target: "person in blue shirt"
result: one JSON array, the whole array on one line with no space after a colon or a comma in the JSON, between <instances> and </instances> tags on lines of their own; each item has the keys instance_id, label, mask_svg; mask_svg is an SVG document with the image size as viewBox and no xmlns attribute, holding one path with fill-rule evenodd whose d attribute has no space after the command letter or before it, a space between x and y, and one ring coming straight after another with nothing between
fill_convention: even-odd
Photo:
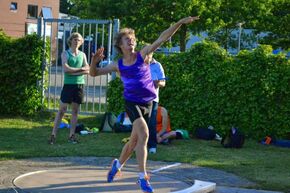
<instances>
[{"instance_id":1,"label":"person in blue shirt","mask_svg":"<svg viewBox=\"0 0 290 193\"><path fill-rule=\"evenodd\" d=\"M152 110L151 115L148 126L149 128L149 139L147 144L148 150L149 148L149 153L156 153L157 147L156 128L156 118L159 100L159 88L161 88L165 86L166 82L165 79L166 81L164 70L161 64L153 58L153 53L152 53L148 55L148 60L150 64L151 77L154 83L154 84L156 91L156 97L153 101L152 106Z\"/></svg>"}]
</instances>

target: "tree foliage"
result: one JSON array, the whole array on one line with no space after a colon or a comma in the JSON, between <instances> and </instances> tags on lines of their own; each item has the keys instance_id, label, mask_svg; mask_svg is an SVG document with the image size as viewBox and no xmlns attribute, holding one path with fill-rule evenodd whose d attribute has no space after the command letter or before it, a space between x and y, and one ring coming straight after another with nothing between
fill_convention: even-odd
<instances>
[{"instance_id":1,"label":"tree foliage","mask_svg":"<svg viewBox=\"0 0 290 193\"><path fill-rule=\"evenodd\" d=\"M185 48L185 43L188 37L189 30L195 34L204 31L208 32L210 38L216 41L225 48L233 47L237 47L237 37L232 35L233 30L238 29L237 24L244 21L243 28L251 29L255 29L251 40L255 39L258 32L268 32L269 36L264 42L269 43L277 47L289 48L289 9L290 5L288 0L253 0L249 1L243 0L209 0L205 1L199 0L138 0L81 0L71 0L73 6L71 10L71 14L75 14L83 18L113 19L117 18L121 20L121 26L134 28L140 42L149 43L155 40L160 34L164 30L181 18L190 15L199 15L201 20L190 25L183 26L172 39L172 46L179 45L183 51Z\"/></svg>"},{"instance_id":2,"label":"tree foliage","mask_svg":"<svg viewBox=\"0 0 290 193\"><path fill-rule=\"evenodd\" d=\"M38 84L42 78L42 63L43 43L39 37L35 34L16 39L13 39L7 36L0 30L0 80L2 84L0 88L0 96L1 100L0 105L0 114L28 115L36 112L42 108L42 95L40 86Z\"/></svg>"},{"instance_id":3,"label":"tree foliage","mask_svg":"<svg viewBox=\"0 0 290 193\"><path fill-rule=\"evenodd\" d=\"M288 0L273 0L273 6L270 12L269 13L268 17L261 18L260 22L261 22L256 28L260 31L264 31L269 32L267 36L261 40L261 43L268 44L272 45L275 49L280 47L286 50L290 48L290 1Z\"/></svg>"},{"instance_id":4,"label":"tree foliage","mask_svg":"<svg viewBox=\"0 0 290 193\"><path fill-rule=\"evenodd\" d=\"M68 14L70 11L73 5L70 1L71 0L60 0L60 12L63 13Z\"/></svg>"},{"instance_id":5,"label":"tree foliage","mask_svg":"<svg viewBox=\"0 0 290 193\"><path fill-rule=\"evenodd\" d=\"M233 47L237 47L237 37L233 36L232 33L234 30L238 30L238 23L243 23L243 28L253 29L259 24L258 19L264 17L268 13L270 9L269 4L271 0L254 0L250 1L238 0L210 0L206 1L201 1L202 6L207 7L202 13L204 20L202 23L204 23L206 31L208 32L210 39L217 41L222 46L226 49Z\"/></svg>"},{"instance_id":6,"label":"tree foliage","mask_svg":"<svg viewBox=\"0 0 290 193\"><path fill-rule=\"evenodd\" d=\"M139 39L139 42L146 43L152 43L156 39L157 39L161 32L168 28L172 23L177 21L183 17L190 15L196 15L198 14L193 7L195 1L189 0L182 0L178 1L168 0L148 0L144 1L130 0L122 1L124 0L109 0L105 1L99 0L90 0L82 1L83 5L80 5L80 0L73 0L76 6L74 8L75 13L81 14L84 18L108 18L112 19L117 18L121 20L121 27L129 27L135 29L136 35ZM180 44L183 50L185 50L185 44L188 37L188 31L187 26L183 26L181 30L178 31L178 35L176 35L171 39L173 44ZM195 22L191 27L196 26ZM84 9L84 5L86 5L86 9Z\"/></svg>"}]
</instances>

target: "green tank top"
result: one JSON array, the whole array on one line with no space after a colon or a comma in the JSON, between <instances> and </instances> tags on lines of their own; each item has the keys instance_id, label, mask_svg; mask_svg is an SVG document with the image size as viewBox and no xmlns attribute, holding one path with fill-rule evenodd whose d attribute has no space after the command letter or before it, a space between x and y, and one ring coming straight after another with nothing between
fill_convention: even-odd
<instances>
[{"instance_id":1,"label":"green tank top","mask_svg":"<svg viewBox=\"0 0 290 193\"><path fill-rule=\"evenodd\" d=\"M84 53L80 51L79 52L77 56L75 56L68 50L66 51L67 57L67 62L70 67L77 68L81 68L83 65L83 59ZM64 84L85 84L85 82L84 75L71 75L67 73L64 73Z\"/></svg>"}]
</instances>

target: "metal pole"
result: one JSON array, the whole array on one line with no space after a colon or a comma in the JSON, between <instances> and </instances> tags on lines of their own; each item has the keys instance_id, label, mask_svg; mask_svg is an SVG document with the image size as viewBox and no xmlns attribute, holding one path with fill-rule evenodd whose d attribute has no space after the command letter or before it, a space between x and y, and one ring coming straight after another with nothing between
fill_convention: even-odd
<instances>
[{"instance_id":1,"label":"metal pole","mask_svg":"<svg viewBox=\"0 0 290 193\"><path fill-rule=\"evenodd\" d=\"M41 86L42 92L41 96L42 100L42 105L44 105L44 101L45 93L44 87L45 79L44 81L45 76L46 62L46 56L45 58L46 54L46 22L44 19L43 26L43 45L42 66L42 79ZM39 28L42 28L42 24L41 27ZM41 34L41 31L40 32Z\"/></svg>"},{"instance_id":2,"label":"metal pole","mask_svg":"<svg viewBox=\"0 0 290 193\"><path fill-rule=\"evenodd\" d=\"M238 46L237 53L241 52L240 51L241 38L242 26L244 23L243 21L241 24L241 22L237 24L239 28L238 42Z\"/></svg>"},{"instance_id":3,"label":"metal pole","mask_svg":"<svg viewBox=\"0 0 290 193\"><path fill-rule=\"evenodd\" d=\"M37 33L40 38L42 35L42 29L43 19L44 18L40 17L38 19L37 29Z\"/></svg>"},{"instance_id":4,"label":"metal pole","mask_svg":"<svg viewBox=\"0 0 290 193\"><path fill-rule=\"evenodd\" d=\"M116 34L119 32L120 28L120 20L118 19L114 19L113 22L113 41L114 41ZM117 56L117 52L114 46L112 46L112 55L111 57L113 62L115 60ZM111 79L114 80L116 78L116 74L114 71L111 75Z\"/></svg>"},{"instance_id":5,"label":"metal pole","mask_svg":"<svg viewBox=\"0 0 290 193\"><path fill-rule=\"evenodd\" d=\"M119 19L114 19L113 22L113 41L115 37L118 32L119 32L120 28L120 23ZM117 56L117 52L114 46L112 48L112 60L115 60L116 56Z\"/></svg>"}]
</instances>

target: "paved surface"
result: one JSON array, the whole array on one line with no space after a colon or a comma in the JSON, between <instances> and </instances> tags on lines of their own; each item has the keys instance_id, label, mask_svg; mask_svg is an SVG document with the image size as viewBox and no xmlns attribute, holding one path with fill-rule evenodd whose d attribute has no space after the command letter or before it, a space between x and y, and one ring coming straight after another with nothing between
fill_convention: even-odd
<instances>
[{"instance_id":1,"label":"paved surface","mask_svg":"<svg viewBox=\"0 0 290 193\"><path fill-rule=\"evenodd\" d=\"M38 193L42 192L47 193L64 193L68 192L72 193L101 192L113 193L111 192L133 193L140 192L138 185L136 184L137 176L137 165L136 160L132 159L128 161L122 172L123 175L114 182L109 184L105 182L106 178L106 174L109 168L112 158L82 157L67 157L63 158L43 158L19 160L0 161L0 193L8 193L23 192ZM151 181L156 193L165 193L185 189L193 185L195 180L214 182L217 186L216 193L279 193L277 192L249 189L255 186L254 183L227 172L213 169L194 166L187 164L180 164L164 162L148 161L148 171L154 172L151 175Z\"/></svg>"},{"instance_id":2,"label":"paved surface","mask_svg":"<svg viewBox=\"0 0 290 193\"><path fill-rule=\"evenodd\" d=\"M137 183L136 182L136 172L128 172L126 171L122 172L122 176L118 177L114 183L107 183L106 178L107 170L99 168L62 168L64 169L41 171L25 176L17 178L14 182L15 186L19 188L28 192L35 193L41 192L44 193L78 193L109 192L118 192L123 193L132 192L141 192ZM153 174L150 181L152 185L157 192L164 193L181 190L190 186L183 182L170 178Z\"/></svg>"}]
</instances>

